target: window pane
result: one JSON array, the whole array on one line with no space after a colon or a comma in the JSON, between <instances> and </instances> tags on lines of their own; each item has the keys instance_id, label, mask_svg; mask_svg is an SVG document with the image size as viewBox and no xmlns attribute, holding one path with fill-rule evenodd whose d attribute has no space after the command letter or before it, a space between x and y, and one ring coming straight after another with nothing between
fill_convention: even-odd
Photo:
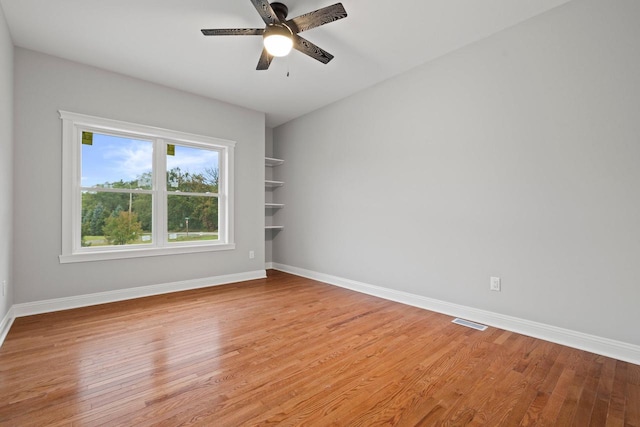
<instances>
[{"instance_id":1,"label":"window pane","mask_svg":"<svg viewBox=\"0 0 640 427\"><path fill-rule=\"evenodd\" d=\"M207 240L218 240L218 197L177 195L169 194L168 198L168 241L173 242Z\"/></svg>"},{"instance_id":2,"label":"window pane","mask_svg":"<svg viewBox=\"0 0 640 427\"><path fill-rule=\"evenodd\" d=\"M118 193L103 192L82 192L81 234L81 246L88 247L119 245L148 244L152 243L152 196L148 194Z\"/></svg>"},{"instance_id":3,"label":"window pane","mask_svg":"<svg viewBox=\"0 0 640 427\"><path fill-rule=\"evenodd\" d=\"M81 186L86 187L131 188L152 189L152 174L153 146L152 142L107 135L98 133L82 132L81 171Z\"/></svg>"},{"instance_id":4,"label":"window pane","mask_svg":"<svg viewBox=\"0 0 640 427\"><path fill-rule=\"evenodd\" d=\"M167 149L167 191L193 192L204 193L218 193L219 171L219 152L215 150L168 144Z\"/></svg>"}]
</instances>

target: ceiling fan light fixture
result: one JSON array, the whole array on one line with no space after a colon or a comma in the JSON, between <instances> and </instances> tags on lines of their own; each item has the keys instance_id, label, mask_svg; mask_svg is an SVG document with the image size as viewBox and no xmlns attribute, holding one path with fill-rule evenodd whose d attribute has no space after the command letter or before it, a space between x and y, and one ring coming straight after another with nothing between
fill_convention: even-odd
<instances>
[{"instance_id":1,"label":"ceiling fan light fixture","mask_svg":"<svg viewBox=\"0 0 640 427\"><path fill-rule=\"evenodd\" d=\"M265 48L269 54L275 57L280 57L287 56L291 51L293 44L293 34L291 30L284 25L276 25L270 25L265 29L263 42Z\"/></svg>"},{"instance_id":2,"label":"ceiling fan light fixture","mask_svg":"<svg viewBox=\"0 0 640 427\"><path fill-rule=\"evenodd\" d=\"M317 46L299 35L299 33L348 17L342 3L338 3L312 11L291 19L287 19L288 9L286 5L278 1L270 2L266 0L249 0L267 26L263 28L200 29L204 36L212 36L248 35L253 36L261 35L263 39L263 47L255 70L267 70L274 58L288 55L293 48L315 60L325 64L329 63L334 57L328 52Z\"/></svg>"}]
</instances>

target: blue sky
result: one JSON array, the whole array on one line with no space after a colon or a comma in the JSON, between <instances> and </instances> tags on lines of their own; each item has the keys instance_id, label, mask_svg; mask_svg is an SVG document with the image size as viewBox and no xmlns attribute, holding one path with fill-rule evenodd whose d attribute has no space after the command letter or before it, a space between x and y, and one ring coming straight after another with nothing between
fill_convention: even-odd
<instances>
[{"instance_id":1,"label":"blue sky","mask_svg":"<svg viewBox=\"0 0 640 427\"><path fill-rule=\"evenodd\" d=\"M151 171L153 154L153 142L93 133L93 145L82 145L82 186L89 187L108 182L127 181L133 180L145 173ZM218 153L214 151L176 145L174 156L167 155L167 169L178 167L183 171L187 171L193 174L198 173L203 173L205 168L218 168Z\"/></svg>"}]
</instances>

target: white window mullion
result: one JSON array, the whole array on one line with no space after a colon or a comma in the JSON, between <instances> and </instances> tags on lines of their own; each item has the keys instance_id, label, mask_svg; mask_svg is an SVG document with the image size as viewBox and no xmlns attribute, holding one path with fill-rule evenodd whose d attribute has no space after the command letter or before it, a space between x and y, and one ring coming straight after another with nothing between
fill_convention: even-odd
<instances>
[{"instance_id":1,"label":"white window mullion","mask_svg":"<svg viewBox=\"0 0 640 427\"><path fill-rule=\"evenodd\" d=\"M153 235L156 246L161 247L165 247L168 240L167 235L167 205L166 182L166 158L167 148L166 143L163 139L159 138L154 142L154 163L153 167L154 183L153 214Z\"/></svg>"}]
</instances>

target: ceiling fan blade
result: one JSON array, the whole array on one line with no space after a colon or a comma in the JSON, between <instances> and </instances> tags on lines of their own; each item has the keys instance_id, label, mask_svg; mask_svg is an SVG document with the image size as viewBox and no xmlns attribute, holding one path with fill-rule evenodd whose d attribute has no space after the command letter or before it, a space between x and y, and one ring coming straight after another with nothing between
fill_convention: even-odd
<instances>
[{"instance_id":1,"label":"ceiling fan blade","mask_svg":"<svg viewBox=\"0 0 640 427\"><path fill-rule=\"evenodd\" d=\"M263 35L265 29L248 29L202 29L201 32L206 36L211 36L232 35Z\"/></svg>"},{"instance_id":2,"label":"ceiling fan blade","mask_svg":"<svg viewBox=\"0 0 640 427\"><path fill-rule=\"evenodd\" d=\"M279 24L280 21L273 9L268 1L264 0L251 0L251 2L254 6L262 18L264 22L268 25L275 24Z\"/></svg>"},{"instance_id":3,"label":"ceiling fan blade","mask_svg":"<svg viewBox=\"0 0 640 427\"><path fill-rule=\"evenodd\" d=\"M286 21L286 25L295 33L301 32L347 17L347 13L342 4L337 2L336 4L308 13Z\"/></svg>"},{"instance_id":4,"label":"ceiling fan blade","mask_svg":"<svg viewBox=\"0 0 640 427\"><path fill-rule=\"evenodd\" d=\"M326 64L334 58L334 56L312 43L305 39L297 35L294 35L293 40L293 48L325 64Z\"/></svg>"},{"instance_id":5,"label":"ceiling fan blade","mask_svg":"<svg viewBox=\"0 0 640 427\"><path fill-rule=\"evenodd\" d=\"M268 69L273 58L273 56L269 54L265 48L263 48L256 70L266 70Z\"/></svg>"}]
</instances>

